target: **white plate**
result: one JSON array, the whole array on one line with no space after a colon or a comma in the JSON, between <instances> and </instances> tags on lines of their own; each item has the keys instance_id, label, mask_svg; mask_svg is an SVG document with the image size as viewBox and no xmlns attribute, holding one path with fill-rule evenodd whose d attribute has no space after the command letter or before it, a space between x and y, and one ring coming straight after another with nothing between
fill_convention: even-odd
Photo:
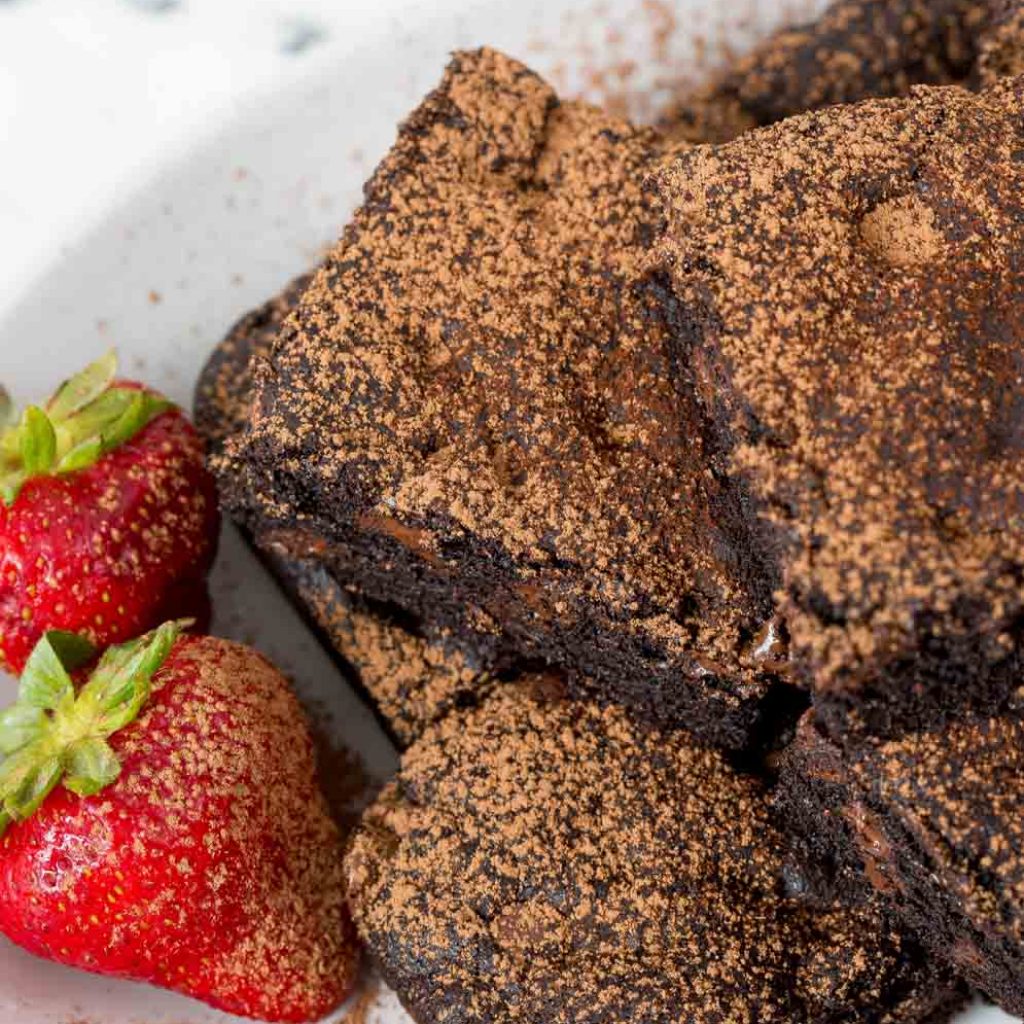
<instances>
[{"instance_id":1,"label":"white plate","mask_svg":"<svg viewBox=\"0 0 1024 1024\"><path fill-rule=\"evenodd\" d=\"M736 45L735 23L723 25L713 0L626 0L611 6L583 6L570 0L489 0L483 3L449 1L440 9L408 4L400 32L389 19L331 47L329 58L313 62L306 78L280 95L266 95L188 149L123 203L96 217L97 229L69 241L60 259L14 304L0 296L0 377L20 400L44 395L59 377L115 343L124 366L187 405L201 363L232 321L312 263L345 220L373 163L388 149L397 122L437 80L451 48L490 43L530 62L568 93L587 92L596 100L623 93L636 114L646 112L653 83L698 70L708 43L714 46L724 27ZM395 767L394 753L368 710L353 693L231 528L226 532L214 581L217 632L255 643L290 673L308 700L328 709L338 738L362 755L372 773L383 778ZM230 1019L192 1002L148 987L94 978L36 960L0 942L0 1021L16 1024L209 1024ZM742 32L761 33L781 15L781 4L763 4L742 22ZM386 992L370 1019L392 1024L408 1020ZM1010 1019L980 1006L961 1019L976 1024ZM599 73L631 58L641 67L625 78ZM0 676L0 701L9 699L14 684Z\"/></svg>"}]
</instances>

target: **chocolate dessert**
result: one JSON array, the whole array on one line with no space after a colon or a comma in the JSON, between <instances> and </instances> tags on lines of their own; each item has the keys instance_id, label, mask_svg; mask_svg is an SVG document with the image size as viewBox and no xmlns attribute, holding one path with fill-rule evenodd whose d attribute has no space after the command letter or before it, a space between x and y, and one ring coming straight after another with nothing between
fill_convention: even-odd
<instances>
[{"instance_id":1,"label":"chocolate dessert","mask_svg":"<svg viewBox=\"0 0 1024 1024\"><path fill-rule=\"evenodd\" d=\"M991 84L1000 78L1024 74L1024 0L990 0L992 11L990 22L981 38L978 62L979 76L982 83Z\"/></svg>"},{"instance_id":2,"label":"chocolate dessert","mask_svg":"<svg viewBox=\"0 0 1024 1024\"><path fill-rule=\"evenodd\" d=\"M800 837L806 863L831 866L826 878L845 894L876 893L897 909L905 923L937 957L948 961L956 972L1015 1016L1024 1016L1024 818L1021 813L1024 784L1024 706L995 718L976 717L959 721L934 732L911 733L890 741L859 739L842 750L821 734L809 713L783 761L778 801L780 816Z\"/></svg>"},{"instance_id":3,"label":"chocolate dessert","mask_svg":"<svg viewBox=\"0 0 1024 1024\"><path fill-rule=\"evenodd\" d=\"M958 1001L957 984L929 966L916 944L887 923L877 900L854 909L814 908L782 894L783 840L770 824L761 784L732 770L719 753L700 748L681 730L663 734L640 727L622 709L564 700L555 679L540 677L495 691L483 707L447 718L406 752L399 775L368 812L345 860L356 926L384 976L418 1024L457 1020L466 1024L642 1022L649 1024L692 1022L913 1022L945 1020Z\"/></svg>"},{"instance_id":4,"label":"chocolate dessert","mask_svg":"<svg viewBox=\"0 0 1024 1024\"><path fill-rule=\"evenodd\" d=\"M1015 1013L1024 1013L1020 802L1024 773L1019 682L1024 611L1024 354L1024 81L1006 79L983 91L914 89L908 98L832 109L751 131L733 145L691 149L554 94L523 66L488 50L458 55L367 186L366 201L325 265L240 322L213 355L198 386L195 411L233 505L270 566L375 703L405 756L401 773L367 814L347 860L354 914L375 961L417 1022L732 1022L946 1021L962 997L956 974ZM992 82L1012 69L1015 4L982 21L960 4L952 21L933 4L903 54L918 45L929 82L964 77L931 57L969 45L980 77ZM773 813L767 784L735 767L788 740L794 681L813 692L815 707L782 757ZM896 4L835 7L822 24L881 31ZM877 88L902 94L918 76L874 63ZM853 84L819 45L815 65ZM740 760L706 749L707 741L744 752Z\"/></svg>"},{"instance_id":5,"label":"chocolate dessert","mask_svg":"<svg viewBox=\"0 0 1024 1024\"><path fill-rule=\"evenodd\" d=\"M695 141L725 142L751 128L775 123L791 116L830 105L906 95L915 84L951 84L973 78L980 41L992 18L991 6L1007 0L837 0L816 19L798 27L786 26L726 69L723 74L682 101L665 115L664 123L672 136Z\"/></svg>"},{"instance_id":6,"label":"chocolate dessert","mask_svg":"<svg viewBox=\"0 0 1024 1024\"><path fill-rule=\"evenodd\" d=\"M783 646L772 613L773 574L768 543L741 487L712 473L702 412L690 379L685 318L664 279L639 272L660 221L641 183L672 150L654 131L639 129L581 103L560 103L545 82L506 56L484 50L456 55L439 87L404 124L395 146L367 185L365 203L284 324L268 358L257 363L252 416L218 464L228 501L260 545L293 560L316 560L333 579L420 622L427 633L452 638L475 666L527 661L568 669L577 690L632 705L651 718L689 726L707 740L735 748L748 743L781 686L771 673Z\"/></svg>"},{"instance_id":7,"label":"chocolate dessert","mask_svg":"<svg viewBox=\"0 0 1024 1024\"><path fill-rule=\"evenodd\" d=\"M774 527L783 586L780 597L796 678L814 689L819 720L837 733L858 725L880 733L934 726L959 709L996 710L1018 684L1024 620L1024 85L1018 77L976 94L957 88L915 90L910 98L832 108L747 134L729 146L697 148L674 161L656 180L669 225L656 264L671 271L692 346L682 356L693 368L711 425L714 475L748 482Z\"/></svg>"}]
</instances>

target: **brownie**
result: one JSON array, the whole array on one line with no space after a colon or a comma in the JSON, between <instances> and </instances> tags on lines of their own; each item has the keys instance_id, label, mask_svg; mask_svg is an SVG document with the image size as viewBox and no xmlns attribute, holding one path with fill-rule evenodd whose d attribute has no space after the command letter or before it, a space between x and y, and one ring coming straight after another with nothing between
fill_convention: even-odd
<instances>
[{"instance_id":1,"label":"brownie","mask_svg":"<svg viewBox=\"0 0 1024 1024\"><path fill-rule=\"evenodd\" d=\"M319 560L334 579L458 642L476 664L532 663L572 669L574 688L603 699L626 702L663 722L687 724L709 742L742 747L775 707L783 639L772 617L773 566L743 487L709 473L704 425L681 340L680 307L664 279L640 272L660 220L641 182L672 149L658 136L581 103L560 103L546 83L521 65L491 50L456 54L439 87L403 125L396 143L366 187L365 202L281 329L268 358L258 361L250 422L217 465L229 504L263 547L273 543L284 557Z\"/></svg>"},{"instance_id":2,"label":"brownie","mask_svg":"<svg viewBox=\"0 0 1024 1024\"><path fill-rule=\"evenodd\" d=\"M1024 604L1024 79L1007 79L978 95L962 89L918 87L906 100L875 101L803 115L718 147L700 147L672 162L653 184L664 204L668 224L655 264L671 270L677 294L692 322L689 355L722 458L714 472L747 481L761 517L772 523L782 585L779 608L789 633L793 678L813 688L820 721L837 733L856 727L883 734L934 726L962 708L994 711L1019 684Z\"/></svg>"},{"instance_id":3,"label":"brownie","mask_svg":"<svg viewBox=\"0 0 1024 1024\"><path fill-rule=\"evenodd\" d=\"M791 116L835 104L906 95L915 84L949 84L972 79L982 36L992 18L991 6L1008 0L837 0L812 21L777 31L707 84L679 102L665 115L665 127L676 137L698 141L725 142L751 128L768 125Z\"/></svg>"},{"instance_id":4,"label":"brownie","mask_svg":"<svg viewBox=\"0 0 1024 1024\"><path fill-rule=\"evenodd\" d=\"M333 577L319 559L289 557L271 532L263 537L262 558L329 648L338 658L347 677L371 698L392 740L402 749L419 736L425 727L456 708L473 702L494 683L500 666L481 665L444 635L426 635L420 625L395 609L372 604ZM252 359L268 355L280 327L308 283L309 275L291 282L277 297L241 318L212 352L197 382L194 399L194 420L212 454L220 454L226 441L244 428L251 399Z\"/></svg>"},{"instance_id":5,"label":"brownie","mask_svg":"<svg viewBox=\"0 0 1024 1024\"><path fill-rule=\"evenodd\" d=\"M978 59L979 76L982 83L991 84L1000 78L1024 74L1024 0L990 0L991 14L987 27L981 38Z\"/></svg>"},{"instance_id":6,"label":"brownie","mask_svg":"<svg viewBox=\"0 0 1024 1024\"><path fill-rule=\"evenodd\" d=\"M937 957L949 962L956 972L1015 1016L1024 1016L1024 818L1021 813L1024 777L1024 689L1018 706L997 717L964 718L937 731L910 733L897 739L855 738L841 749L817 728L811 712L799 727L797 739L784 756L777 800L779 816L801 839L798 847L805 862L830 866L823 879L847 897L867 892L880 894Z\"/></svg>"},{"instance_id":7,"label":"brownie","mask_svg":"<svg viewBox=\"0 0 1024 1024\"><path fill-rule=\"evenodd\" d=\"M483 706L448 718L432 728L404 755L399 774L365 815L346 858L350 900L357 926L380 970L418 1024L536 1022L676 1024L686 1022L910 1022L946 1019L959 1000L958 985L930 965L915 942L887 923L878 901L867 900L855 909L812 906L784 894L782 837L771 825L762 784L731 769L722 754L697 745L683 729L660 733L637 724L621 708L567 700L555 678L538 676L494 691Z\"/></svg>"}]
</instances>

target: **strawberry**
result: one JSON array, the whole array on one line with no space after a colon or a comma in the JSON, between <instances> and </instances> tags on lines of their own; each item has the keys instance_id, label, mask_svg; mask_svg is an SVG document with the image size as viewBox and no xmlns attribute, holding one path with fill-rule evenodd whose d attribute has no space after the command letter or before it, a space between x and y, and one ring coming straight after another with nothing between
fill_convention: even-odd
<instances>
[{"instance_id":1,"label":"strawberry","mask_svg":"<svg viewBox=\"0 0 1024 1024\"><path fill-rule=\"evenodd\" d=\"M169 622L144 638L109 650L78 688L68 672L84 655L81 639L59 633L45 635L29 659L17 702L0 717L0 749L7 753L0 777L0 932L38 956L97 973L152 982L233 1013L269 1021L312 1021L335 1009L352 990L357 966L355 939L345 905L341 840L316 783L314 748L304 716L285 679L262 657L244 646L214 638L179 635L179 625Z\"/></svg>"},{"instance_id":2,"label":"strawberry","mask_svg":"<svg viewBox=\"0 0 1024 1024\"><path fill-rule=\"evenodd\" d=\"M64 384L43 407L29 406L16 420L5 398L0 404L0 468L0 665L18 673L42 633L55 628L87 635L99 648L131 638L167 619L190 615L201 623L209 617L206 578L215 550L219 522L214 481L205 467L203 443L180 409L137 383L115 381L116 357L110 352Z\"/></svg>"}]
</instances>

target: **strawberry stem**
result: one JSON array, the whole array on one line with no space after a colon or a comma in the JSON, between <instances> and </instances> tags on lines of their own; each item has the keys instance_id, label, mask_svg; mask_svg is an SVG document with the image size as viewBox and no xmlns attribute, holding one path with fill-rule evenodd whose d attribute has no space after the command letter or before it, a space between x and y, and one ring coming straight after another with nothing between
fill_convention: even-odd
<instances>
[{"instance_id":1,"label":"strawberry stem","mask_svg":"<svg viewBox=\"0 0 1024 1024\"><path fill-rule=\"evenodd\" d=\"M88 641L69 633L51 632L44 635L35 648L21 677L18 700L0 715L0 751L6 758L0 766L0 835L10 823L23 821L33 814L58 784L83 797L94 795L118 778L121 767L107 739L136 719L151 694L151 679L166 659L186 622L169 622L137 640L108 649L77 694L70 674L95 654Z\"/></svg>"},{"instance_id":2,"label":"strawberry stem","mask_svg":"<svg viewBox=\"0 0 1024 1024\"><path fill-rule=\"evenodd\" d=\"M43 407L29 405L17 420L5 391L0 390L0 498L8 505L13 504L25 483L34 477L65 474L84 469L129 440L155 418L170 407L171 403L145 390L113 385L117 367L116 354L110 351L63 384Z\"/></svg>"}]
</instances>

